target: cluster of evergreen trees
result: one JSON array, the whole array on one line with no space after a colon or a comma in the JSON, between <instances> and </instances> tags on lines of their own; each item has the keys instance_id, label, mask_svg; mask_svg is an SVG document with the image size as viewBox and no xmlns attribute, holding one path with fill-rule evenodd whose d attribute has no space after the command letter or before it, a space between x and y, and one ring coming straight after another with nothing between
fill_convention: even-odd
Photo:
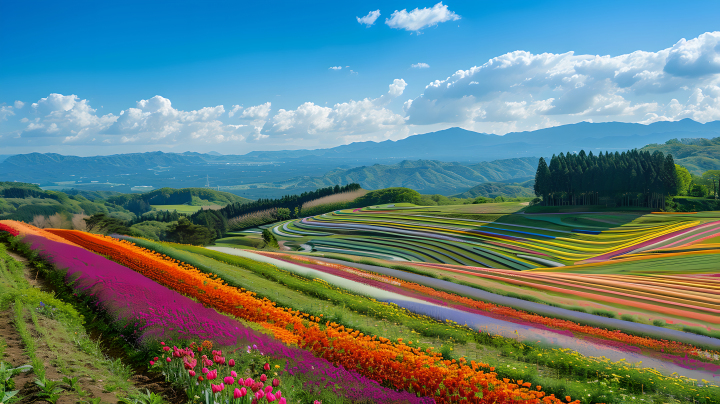
<instances>
[{"instance_id":1,"label":"cluster of evergreen trees","mask_svg":"<svg viewBox=\"0 0 720 404\"><path fill-rule=\"evenodd\" d=\"M299 195L288 195L278 199L262 199L249 203L238 203L230 204L217 211L227 219L247 214L274 208L283 208L288 209L292 212L299 213L300 209L304 203L327 196L341 193L355 191L361 188L360 184L353 183L343 186L336 185L332 187L321 188L314 191L305 192ZM192 216L191 220L196 224L195 216L203 212L198 212Z\"/></svg>"},{"instance_id":2,"label":"cluster of evergreen trees","mask_svg":"<svg viewBox=\"0 0 720 404\"><path fill-rule=\"evenodd\" d=\"M543 203L548 206L563 205L586 205L611 203L623 206L644 206L654 208L664 207L665 196L678 194L678 179L672 155L657 151L652 153L635 149L627 152L600 153L596 156L591 152L587 155L584 150L576 154L572 153L553 155L549 165L541 158L538 165L534 188L536 195L543 197Z\"/></svg>"}]
</instances>

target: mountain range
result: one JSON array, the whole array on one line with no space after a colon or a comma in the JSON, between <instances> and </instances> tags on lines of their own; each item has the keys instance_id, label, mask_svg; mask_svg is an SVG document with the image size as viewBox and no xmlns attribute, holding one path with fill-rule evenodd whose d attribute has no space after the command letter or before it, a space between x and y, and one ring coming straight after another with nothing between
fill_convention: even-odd
<instances>
[{"instance_id":1,"label":"mountain range","mask_svg":"<svg viewBox=\"0 0 720 404\"><path fill-rule=\"evenodd\" d=\"M338 183L359 182L369 189L405 184L422 192L451 194L463 192L479 183L510 179L529 175L526 158L548 157L561 152L586 151L620 151L652 144L662 144L674 138L711 138L720 136L720 121L701 123L687 119L674 122L658 122L647 125L631 123L580 123L524 132L509 133L503 136L479 133L457 128L411 136L402 140L377 142L358 142L326 149L281 151L256 151L241 155L202 154L193 152L179 153L152 152L86 157L33 153L10 156L0 162L0 181L18 181L40 184L45 189L77 189L128 192L166 187L179 188L208 186L230 191L246 198L274 198L287 194L290 187L295 192L302 192ZM499 160L519 163L514 169L504 162L501 168L491 164L481 169L479 163ZM697 172L709 164L702 156L694 156L692 164ZM398 178L383 178L391 173Z\"/></svg>"},{"instance_id":2,"label":"mountain range","mask_svg":"<svg viewBox=\"0 0 720 404\"><path fill-rule=\"evenodd\" d=\"M450 195L465 191L478 184L516 179L520 178L524 180L534 176L538 162L537 156L500 160L467 165L454 162L445 162L433 160L408 160L392 165L377 164L370 166L363 166L350 169L339 169L331 171L321 177L298 177L278 182L221 188L230 192L251 187L284 189L286 193L297 193L301 190L331 186L339 184L359 183L364 189L373 190L394 187L403 187L410 188L424 194L435 194Z\"/></svg>"},{"instance_id":3,"label":"mountain range","mask_svg":"<svg viewBox=\"0 0 720 404\"><path fill-rule=\"evenodd\" d=\"M709 122L704 124L688 119L673 122L665 121L648 124L614 122L598 123L584 122L541 129L533 131L508 133L503 136L473 132L457 127L430 133L411 136L402 140L377 142L357 142L328 149L281 151L259 151L246 154L243 158L259 160L272 160L307 157L367 159L395 159L408 160L421 159L446 161L473 162L533 156L549 157L560 152L577 151L624 150L642 147L651 143L661 143L674 138L708 138L720 136L720 121Z\"/></svg>"}]
</instances>

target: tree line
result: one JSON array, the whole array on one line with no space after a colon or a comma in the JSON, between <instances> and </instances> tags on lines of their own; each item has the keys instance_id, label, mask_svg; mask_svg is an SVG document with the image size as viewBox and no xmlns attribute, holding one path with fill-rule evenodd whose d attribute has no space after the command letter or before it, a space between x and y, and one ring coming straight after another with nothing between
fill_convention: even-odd
<instances>
[{"instance_id":1,"label":"tree line","mask_svg":"<svg viewBox=\"0 0 720 404\"><path fill-rule=\"evenodd\" d=\"M310 191L297 195L287 195L277 199L262 199L249 203L236 203L230 204L216 211L227 219L273 208L279 208L288 209L292 212L298 215L303 204L307 202L327 196L342 193L354 191L361 189L360 184L352 183L344 186L336 185L332 187L321 188L314 191ZM191 217L191 221L195 222L194 217L196 215L202 214L202 212L198 212Z\"/></svg>"},{"instance_id":2,"label":"tree line","mask_svg":"<svg viewBox=\"0 0 720 404\"><path fill-rule=\"evenodd\" d=\"M622 206L640 206L654 208L663 208L666 196L677 195L679 187L677 169L672 156L658 151L651 153L635 149L625 152L587 153L583 150L576 154L572 153L553 155L548 166L544 158L540 158L536 173L534 189L537 196L542 196L544 204L548 206L567 205L593 205L610 203Z\"/></svg>"}]
</instances>

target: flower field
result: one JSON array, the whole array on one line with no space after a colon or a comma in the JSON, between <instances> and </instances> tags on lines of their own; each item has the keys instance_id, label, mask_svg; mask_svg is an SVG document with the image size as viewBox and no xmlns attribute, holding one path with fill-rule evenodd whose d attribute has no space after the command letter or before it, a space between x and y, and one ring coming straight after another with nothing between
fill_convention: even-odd
<instances>
[{"instance_id":1,"label":"flower field","mask_svg":"<svg viewBox=\"0 0 720 404\"><path fill-rule=\"evenodd\" d=\"M712 291L717 281L703 268L687 276L668 269L662 276L650 276L641 269L622 271L604 268L626 262L712 254L715 222L711 216L689 224L677 216L661 226L636 217L627 241L615 241L600 254L568 263L546 253L547 266L521 257L528 253L509 255L492 262L524 262L525 270L468 264L488 257L470 254L489 240L467 242L461 249L453 238L464 232L447 223L434 224L439 233L434 241L412 229L405 219L380 218L382 230L400 223L387 239L408 237L407 246L418 255L428 245L438 260L418 260L401 264L412 272L430 274L418 282L306 255L264 251L240 257L197 247L157 243L129 238L123 240L77 231L50 229L45 231L14 222L3 222L1 230L20 237L57 268L66 268L65 279L78 294L89 296L119 324L131 330L127 338L153 350L159 341L170 341L186 348L166 347L150 365L201 400L222 399L231 402L312 402L310 395L300 391L350 400L371 397L374 402L532 402L623 403L631 392L650 394L653 400L680 399L708 403L720 398L720 391L711 380L719 353L686 343L640 335L532 313L445 290L431 282L443 276L508 295L519 292L546 296L554 292L575 307L624 308L620 315L643 313L652 319L682 318L694 325L716 324L713 314L720 303ZM377 293L488 318L500 319L610 346L635 347L665 361L681 363L709 372L710 383L627 364L487 334L480 329L434 319L408 306L390 304L373 298ZM293 234L292 244L322 237L331 239L371 238L366 227L340 231L303 227L303 221L288 221L272 227L279 238ZM353 210L349 214L420 216L410 205L390 208ZM398 247L388 241L380 255L368 254L374 264L393 266L391 249ZM328 275L319 278L266 263L262 257ZM553 239L562 242L594 236L576 224L570 236ZM495 228L529 227L524 217L503 225L495 217ZM198 351L200 340L211 340L219 346L213 353ZM278 368L275 376L257 367L261 361ZM557 231L562 220L550 218L547 226ZM513 240L519 248L536 248L530 242ZM594 378L595 384L585 395L578 392ZM347 291L348 282L363 286L357 291ZM453 342L436 349L434 339ZM439 221L481 220L434 217ZM243 366L237 370L228 366L230 360ZM541 235L540 225L531 229ZM374 291L362 296L368 286Z\"/></svg>"},{"instance_id":2,"label":"flower field","mask_svg":"<svg viewBox=\"0 0 720 404\"><path fill-rule=\"evenodd\" d=\"M433 402L411 394L387 389L355 372L333 365L326 360L314 356L306 350L291 347L266 335L252 330L237 321L157 283L139 273L82 248L59 243L42 236L43 231L36 229L36 233L23 238L32 248L59 268L68 269L65 276L76 292L95 297L97 305L111 314L121 325L134 327L135 337L146 344L163 339L192 341L200 339L214 340L223 346L250 345L258 347L268 356L281 359L290 375L300 375L305 381L302 389L318 392L327 388L341 392L343 397L354 398L370 397L378 402L393 403L397 402L416 403Z\"/></svg>"},{"instance_id":3,"label":"flower field","mask_svg":"<svg viewBox=\"0 0 720 404\"><path fill-rule=\"evenodd\" d=\"M128 267L220 311L260 324L272 331L276 338L312 351L332 362L357 371L374 380L391 385L399 389L408 389L422 396L431 394L437 402L455 402L461 398L474 399L479 391L483 400L493 400L497 402L520 400L527 402L561 402L552 396L545 396L541 388L534 388L528 383L496 379L494 374L483 371L491 366L472 362L443 360L440 354L421 350L399 341L395 343L382 337L368 336L339 324L327 322L321 327L322 319L277 306L269 300L255 298L254 293L229 287L217 278L203 274L198 270L169 258L126 242L75 231L52 230L52 232L93 251L109 256ZM402 362L396 359L402 355Z\"/></svg>"}]
</instances>

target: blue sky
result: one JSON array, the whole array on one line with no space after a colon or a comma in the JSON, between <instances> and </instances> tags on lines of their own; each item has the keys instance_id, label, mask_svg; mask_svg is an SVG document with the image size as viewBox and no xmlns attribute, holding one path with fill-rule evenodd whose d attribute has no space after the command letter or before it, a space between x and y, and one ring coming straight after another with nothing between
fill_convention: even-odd
<instances>
[{"instance_id":1,"label":"blue sky","mask_svg":"<svg viewBox=\"0 0 720 404\"><path fill-rule=\"evenodd\" d=\"M454 126L497 134L588 120L646 122L691 118L702 122L720 119L720 34L716 34L720 1L677 2L453 1L438 3L434 1L368 2L96 2L0 2L0 155L34 151L84 155L150 150L181 151L190 150L241 153L257 150L329 147L353 141L394 139ZM377 9L380 14L371 26L357 21Z\"/></svg>"}]
</instances>

